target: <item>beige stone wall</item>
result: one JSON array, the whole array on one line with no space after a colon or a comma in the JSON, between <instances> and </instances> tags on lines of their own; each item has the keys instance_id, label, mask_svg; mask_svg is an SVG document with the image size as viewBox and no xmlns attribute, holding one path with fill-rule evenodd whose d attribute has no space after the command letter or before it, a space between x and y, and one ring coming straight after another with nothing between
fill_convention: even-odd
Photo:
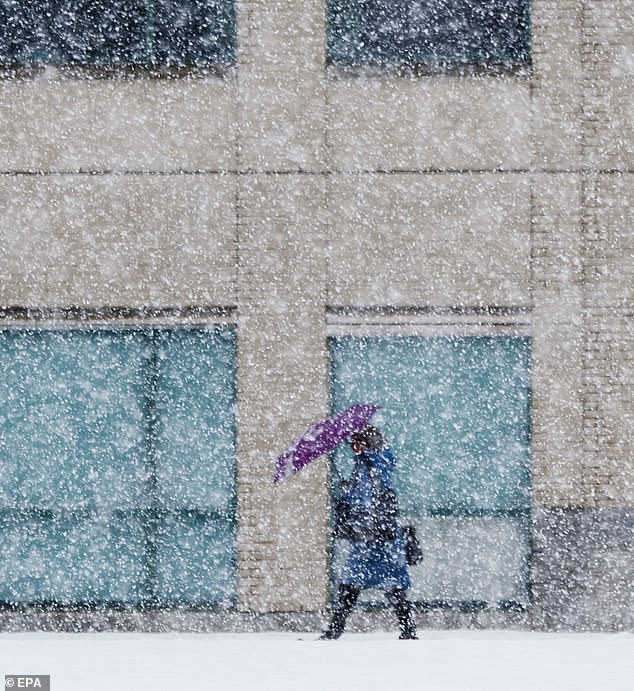
<instances>
[{"instance_id":1,"label":"beige stone wall","mask_svg":"<svg viewBox=\"0 0 634 691\"><path fill-rule=\"evenodd\" d=\"M328 413L326 346L323 328L324 312L325 272L321 216L324 205L324 180L318 177L291 176L275 177L258 175L245 177L240 184L239 276L238 439L239 544L240 574L239 607L246 610L267 611L321 609L326 599L328 478L325 458L315 463L310 469L278 486L272 484L274 458L311 423Z\"/></svg>"},{"instance_id":2,"label":"beige stone wall","mask_svg":"<svg viewBox=\"0 0 634 691\"><path fill-rule=\"evenodd\" d=\"M584 502L582 487L583 445L583 363L584 359L583 308L583 243L581 207L582 175L541 173L532 177L533 209L532 254L533 328L532 419L533 490L536 505L550 507L581 507Z\"/></svg>"},{"instance_id":3,"label":"beige stone wall","mask_svg":"<svg viewBox=\"0 0 634 691\"><path fill-rule=\"evenodd\" d=\"M274 458L311 423L328 413L326 345L323 330L326 271L324 250L325 182L323 175L325 147L323 68L324 13L320 2L267 3L260 0L239 3L238 23L239 57L237 84L238 132L238 241L239 261L238 323L239 341L238 373L239 604L240 609L257 611L320 610L327 599L328 539L328 480L325 459L281 486L272 485Z\"/></svg>"},{"instance_id":4,"label":"beige stone wall","mask_svg":"<svg viewBox=\"0 0 634 691\"><path fill-rule=\"evenodd\" d=\"M413 77L346 75L325 67L325 0L240 0L238 7L238 65L225 75L178 79L81 79L50 70L37 77L0 81L0 304L8 306L235 306L238 310L239 607L259 611L323 608L327 592L327 474L324 460L280 488L270 483L275 455L311 421L328 412L328 377L324 319L326 306L483 306L532 308L533 331L533 477L536 506L634 506L634 464L632 460L633 282L634 37L632 0L532 0L533 67L527 75Z\"/></svg>"},{"instance_id":5,"label":"beige stone wall","mask_svg":"<svg viewBox=\"0 0 634 691\"><path fill-rule=\"evenodd\" d=\"M582 162L583 73L582 56L582 36L583 4L572 0L534 0L531 11L533 72L531 83L532 90L533 164L537 170L562 171L572 171L580 169Z\"/></svg>"},{"instance_id":6,"label":"beige stone wall","mask_svg":"<svg viewBox=\"0 0 634 691\"><path fill-rule=\"evenodd\" d=\"M530 129L530 81L523 78L422 78L418 79L365 77L330 79L328 83L328 121L329 164L336 171L397 171L525 169L530 165L531 155Z\"/></svg>"},{"instance_id":7,"label":"beige stone wall","mask_svg":"<svg viewBox=\"0 0 634 691\"><path fill-rule=\"evenodd\" d=\"M319 172L323 170L325 158L324 42L325 32L325 7L322 0L291 0L281 3L271 3L264 0L244 0L238 3L238 95L239 165L241 170L278 172L299 171Z\"/></svg>"},{"instance_id":8,"label":"beige stone wall","mask_svg":"<svg viewBox=\"0 0 634 691\"><path fill-rule=\"evenodd\" d=\"M631 507L634 465L630 440L633 428L630 398L623 389L632 378L631 339L634 326L631 309L633 287L632 162L634 39L631 2L540 1L533 3L533 98L534 168L546 172L532 175L533 212L534 330L533 440L535 500L540 505L570 507Z\"/></svg>"},{"instance_id":9,"label":"beige stone wall","mask_svg":"<svg viewBox=\"0 0 634 691\"><path fill-rule=\"evenodd\" d=\"M3 306L58 307L150 307L233 305L236 299L235 177L215 175L51 175L7 174L0 177L0 302Z\"/></svg>"},{"instance_id":10,"label":"beige stone wall","mask_svg":"<svg viewBox=\"0 0 634 691\"><path fill-rule=\"evenodd\" d=\"M134 79L92 79L72 78L52 69L40 76L20 79L0 79L0 171L5 172L123 172L218 171L235 169L236 157L236 129L235 78L191 79L186 81L142 78Z\"/></svg>"},{"instance_id":11,"label":"beige stone wall","mask_svg":"<svg viewBox=\"0 0 634 691\"><path fill-rule=\"evenodd\" d=\"M632 507L634 503L634 457L632 443L634 420L631 386L634 370L632 355L634 332L634 217L633 137L634 123L634 6L630 0L607 2L588 0L583 7L583 58L584 92L583 150L585 167L588 171L584 181L583 215L584 263L584 325L585 346L584 369L583 486L586 505L599 507Z\"/></svg>"},{"instance_id":12,"label":"beige stone wall","mask_svg":"<svg viewBox=\"0 0 634 691\"><path fill-rule=\"evenodd\" d=\"M586 165L592 169L631 171L634 165L634 148L632 144L632 133L634 129L634 62L634 4L631 0L608 1L602 0L587 0L583 6L583 36L582 41L584 88L583 101L584 105L583 146Z\"/></svg>"},{"instance_id":13,"label":"beige stone wall","mask_svg":"<svg viewBox=\"0 0 634 691\"><path fill-rule=\"evenodd\" d=\"M583 432L584 448L582 476L587 506L607 506L634 506L634 399L631 394L634 377L634 188L632 175L599 174L588 176L585 181L584 268L584 325L585 347L584 370L584 423Z\"/></svg>"},{"instance_id":14,"label":"beige stone wall","mask_svg":"<svg viewBox=\"0 0 634 691\"><path fill-rule=\"evenodd\" d=\"M336 175L329 179L328 304L338 306L454 306L459 305L530 306L530 182L527 176L490 173L443 175L412 174Z\"/></svg>"}]
</instances>

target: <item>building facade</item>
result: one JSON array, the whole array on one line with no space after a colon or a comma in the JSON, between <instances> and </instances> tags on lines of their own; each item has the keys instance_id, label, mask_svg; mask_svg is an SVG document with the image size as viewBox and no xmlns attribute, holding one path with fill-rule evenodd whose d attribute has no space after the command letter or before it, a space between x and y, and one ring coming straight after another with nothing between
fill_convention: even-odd
<instances>
[{"instance_id":1,"label":"building facade","mask_svg":"<svg viewBox=\"0 0 634 691\"><path fill-rule=\"evenodd\" d=\"M329 538L330 492L347 458L322 459L279 486L271 483L275 458L309 423L358 400L383 406L379 418L399 458L401 510L422 534L426 559L412 573L421 626L519 626L550 629L634 629L634 211L634 16L629 0L539 0L490 3L490 15L474 16L467 3L226 0L188 3L150 2L103 16L52 13L33 3L5 4L0 39L0 315L1 319L0 542L7 557L0 566L0 627L117 626L189 628L260 621L312 626L328 606L333 572L340 554Z\"/></svg>"}]
</instances>

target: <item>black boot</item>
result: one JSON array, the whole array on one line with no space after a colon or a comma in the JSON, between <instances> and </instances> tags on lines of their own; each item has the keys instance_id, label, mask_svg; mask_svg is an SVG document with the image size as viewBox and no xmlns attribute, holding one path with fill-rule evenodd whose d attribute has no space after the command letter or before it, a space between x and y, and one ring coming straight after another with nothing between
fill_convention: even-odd
<instances>
[{"instance_id":1,"label":"black boot","mask_svg":"<svg viewBox=\"0 0 634 691\"><path fill-rule=\"evenodd\" d=\"M327 630L320 636L320 640L334 640L339 638L344 632L347 617L357 601L360 591L361 590L351 585L341 584L338 590L338 600L333 613L331 621Z\"/></svg>"},{"instance_id":2,"label":"black boot","mask_svg":"<svg viewBox=\"0 0 634 691\"><path fill-rule=\"evenodd\" d=\"M396 589L386 593L386 597L394 609L397 616L401 633L400 632L399 640L417 640L416 624L411 611L411 605L406 596L405 590L400 589Z\"/></svg>"}]
</instances>

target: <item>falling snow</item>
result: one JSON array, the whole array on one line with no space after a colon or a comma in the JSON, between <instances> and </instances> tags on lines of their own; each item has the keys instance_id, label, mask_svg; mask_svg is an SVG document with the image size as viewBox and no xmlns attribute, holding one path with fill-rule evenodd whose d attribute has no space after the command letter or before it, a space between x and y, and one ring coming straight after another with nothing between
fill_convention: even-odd
<instances>
[{"instance_id":1,"label":"falling snow","mask_svg":"<svg viewBox=\"0 0 634 691\"><path fill-rule=\"evenodd\" d=\"M632 452L634 361L633 13L630 0L308 0L299 3L220 0L49 1L0 0L0 632L0 664L32 665L28 656L67 650L61 632L41 643L21 631L243 631L263 668L271 649L288 644L292 630L315 638L337 608L338 579L365 567L389 541L401 567L405 558L399 528L368 550L333 534L334 509L357 469L349 432L290 473L288 463L305 429L355 404L369 405L395 464L382 483L398 497L398 524L416 528L424 558L407 568L421 660L433 649L450 665L432 632L450 628L507 629L499 640L527 655L527 673L553 661L542 648L543 631L634 631L634 468ZM378 640L397 637L398 625L378 588L365 588L351 616L350 655L375 655ZM243 644L226 633L178 640L186 656L208 642L238 668ZM473 660L474 645L494 664L492 638L439 635L457 658ZM609 651L604 638L555 638L564 658L583 669L578 650ZM130 636L145 660L162 653L146 637ZM309 647L315 668L347 661ZM406 653L401 661L425 675L429 670ZM591 688L577 669L569 688ZM483 676L472 688L498 688ZM373 488L362 510L376 510ZM605 688L620 689L629 670ZM626 656L632 641L616 638ZM118 638L104 638L111 656Z\"/></svg>"}]
</instances>

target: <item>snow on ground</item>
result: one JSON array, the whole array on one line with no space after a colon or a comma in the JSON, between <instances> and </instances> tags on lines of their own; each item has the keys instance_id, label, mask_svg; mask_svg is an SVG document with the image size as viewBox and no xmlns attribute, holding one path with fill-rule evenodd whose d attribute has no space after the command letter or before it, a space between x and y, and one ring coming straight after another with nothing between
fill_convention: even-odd
<instances>
[{"instance_id":1,"label":"snow on ground","mask_svg":"<svg viewBox=\"0 0 634 691\"><path fill-rule=\"evenodd\" d=\"M286 691L386 691L416 689L438 691L634 691L634 634L563 634L484 631L423 631L419 641L397 641L397 633L347 634L339 641L315 641L316 635L283 633L231 634L117 634L113 633L73 634L27 633L0 635L0 684L6 674L51 674L51 691L184 691L191 689L227 691L265 690Z\"/></svg>"}]
</instances>

